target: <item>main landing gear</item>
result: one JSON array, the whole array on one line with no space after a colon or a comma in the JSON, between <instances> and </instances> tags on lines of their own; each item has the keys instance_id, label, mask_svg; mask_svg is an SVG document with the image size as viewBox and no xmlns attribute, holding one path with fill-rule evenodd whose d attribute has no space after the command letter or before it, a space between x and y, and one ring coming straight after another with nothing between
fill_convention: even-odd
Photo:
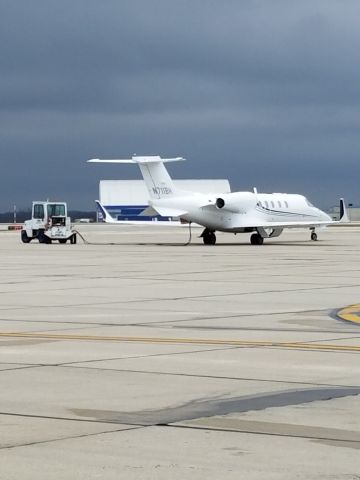
<instances>
[{"instance_id":1,"label":"main landing gear","mask_svg":"<svg viewBox=\"0 0 360 480\"><path fill-rule=\"evenodd\" d=\"M215 245L216 243L216 237L215 232L205 228L201 235L199 236L203 239L203 243L206 245ZM250 238L250 241L252 245L263 245L264 241L264 238L258 233L253 233Z\"/></svg>"},{"instance_id":2,"label":"main landing gear","mask_svg":"<svg viewBox=\"0 0 360 480\"><path fill-rule=\"evenodd\" d=\"M258 233L253 233L250 238L251 245L262 245L264 241L263 237Z\"/></svg>"},{"instance_id":3,"label":"main landing gear","mask_svg":"<svg viewBox=\"0 0 360 480\"><path fill-rule=\"evenodd\" d=\"M200 237L203 239L203 243L206 245L215 245L216 243L216 236L214 231L210 231L209 229L205 228Z\"/></svg>"}]
</instances>

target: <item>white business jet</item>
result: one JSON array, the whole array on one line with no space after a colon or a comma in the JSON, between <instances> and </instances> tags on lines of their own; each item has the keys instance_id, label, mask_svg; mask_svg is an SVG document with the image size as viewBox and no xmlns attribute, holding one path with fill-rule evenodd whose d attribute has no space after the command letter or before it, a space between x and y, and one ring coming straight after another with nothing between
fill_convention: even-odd
<instances>
[{"instance_id":1,"label":"white business jet","mask_svg":"<svg viewBox=\"0 0 360 480\"><path fill-rule=\"evenodd\" d=\"M253 232L250 239L252 245L262 245L265 238L272 238L280 236L284 228L308 228L311 232L311 240L316 241L317 237L316 228L338 223L349 222L344 200L340 198L340 222L333 221L329 215L314 206L303 195L276 193L270 194L258 193L256 189L252 192L236 192L218 195L206 194L181 190L176 188L163 163L185 160L181 157L164 159L159 156L134 156L130 159L92 159L87 161L93 163L138 163L149 193L149 207L141 213L145 215L160 215L170 217L177 217L188 223L195 223L205 227L201 235L204 244L213 246L216 242L216 231L235 233ZM99 204L106 222L116 223L102 205Z\"/></svg>"}]
</instances>

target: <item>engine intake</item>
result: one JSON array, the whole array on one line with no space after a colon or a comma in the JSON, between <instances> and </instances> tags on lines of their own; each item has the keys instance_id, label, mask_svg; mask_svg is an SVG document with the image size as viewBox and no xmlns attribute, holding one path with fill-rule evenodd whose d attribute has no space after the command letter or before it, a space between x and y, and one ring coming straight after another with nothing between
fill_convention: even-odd
<instances>
[{"instance_id":1,"label":"engine intake","mask_svg":"<svg viewBox=\"0 0 360 480\"><path fill-rule=\"evenodd\" d=\"M216 198L215 204L216 208L221 209L234 213L246 213L250 209L255 207L256 203L256 196L251 192L232 192L234 193L225 194L221 197Z\"/></svg>"},{"instance_id":2,"label":"engine intake","mask_svg":"<svg viewBox=\"0 0 360 480\"><path fill-rule=\"evenodd\" d=\"M219 209L223 208L225 205L225 200L222 198L220 197L216 199L216 207Z\"/></svg>"}]
</instances>

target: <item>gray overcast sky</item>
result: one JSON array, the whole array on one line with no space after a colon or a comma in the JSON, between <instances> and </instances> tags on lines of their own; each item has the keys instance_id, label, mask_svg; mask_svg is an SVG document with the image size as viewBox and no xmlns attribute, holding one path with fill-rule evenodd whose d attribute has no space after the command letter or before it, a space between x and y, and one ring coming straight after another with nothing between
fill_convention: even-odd
<instances>
[{"instance_id":1,"label":"gray overcast sky","mask_svg":"<svg viewBox=\"0 0 360 480\"><path fill-rule=\"evenodd\" d=\"M320 206L333 205L342 194L348 202L360 203L360 2L356 0L262 0L31 0L0 0L0 157L2 166L0 180L0 211L9 210L15 202L20 207L28 207L32 200L48 197L67 200L71 208L93 209L100 178L141 178L136 166L87 165L86 159L96 157L127 157L134 153L187 157L187 162L169 166L174 178L229 178L232 189L248 190L255 186L261 191L280 191L303 193Z\"/></svg>"}]
</instances>

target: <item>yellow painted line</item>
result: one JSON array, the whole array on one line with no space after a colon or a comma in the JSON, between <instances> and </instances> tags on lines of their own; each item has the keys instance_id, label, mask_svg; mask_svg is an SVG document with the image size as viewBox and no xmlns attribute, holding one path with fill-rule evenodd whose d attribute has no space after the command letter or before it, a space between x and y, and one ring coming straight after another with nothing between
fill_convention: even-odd
<instances>
[{"instance_id":1,"label":"yellow painted line","mask_svg":"<svg viewBox=\"0 0 360 480\"><path fill-rule=\"evenodd\" d=\"M360 324L360 304L355 304L342 309L337 312L337 316L342 319L353 323Z\"/></svg>"},{"instance_id":2,"label":"yellow painted line","mask_svg":"<svg viewBox=\"0 0 360 480\"><path fill-rule=\"evenodd\" d=\"M44 333L0 332L0 337L17 338L32 338L37 339L60 340L91 341L124 342L159 344L182 344L213 345L240 346L249 347L267 347L292 348L314 350L330 350L341 351L360 352L360 345L348 345L322 344L299 342L254 341L240 340L212 339L181 338L161 337L145 337L123 336L109 336L87 335L65 334Z\"/></svg>"}]
</instances>

